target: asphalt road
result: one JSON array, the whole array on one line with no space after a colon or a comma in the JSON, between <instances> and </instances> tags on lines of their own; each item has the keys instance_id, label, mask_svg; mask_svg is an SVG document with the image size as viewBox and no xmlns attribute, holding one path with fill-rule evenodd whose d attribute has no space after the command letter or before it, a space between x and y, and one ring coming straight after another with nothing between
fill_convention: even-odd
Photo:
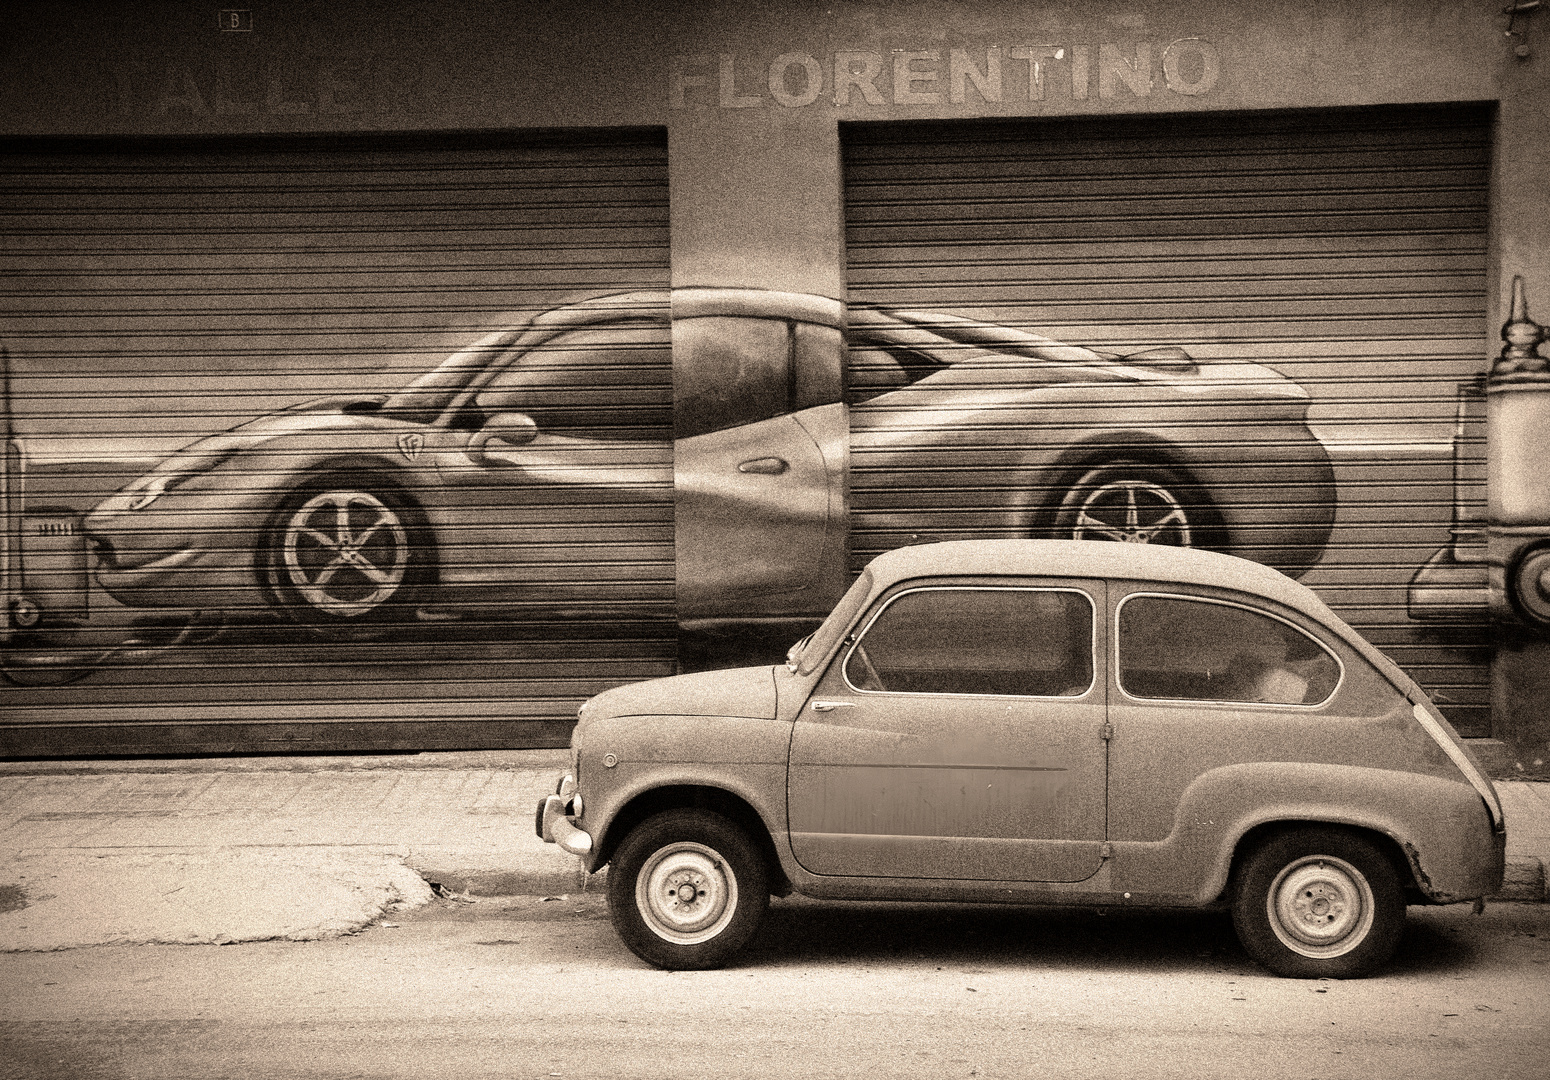
<instances>
[{"instance_id":1,"label":"asphalt road","mask_svg":"<svg viewBox=\"0 0 1550 1080\"><path fill-rule=\"evenodd\" d=\"M1350 982L1282 980L1261 973L1240 951L1225 915L835 904L780 900L739 966L716 972L666 973L646 968L617 943L598 896L436 902L352 937L319 942L117 947L0 956L0 1078L260 1078L841 1077L1178 1077L1537 1078L1550 1074L1550 905L1497 904L1477 918L1466 908L1414 910L1396 961L1382 977Z\"/></svg>"}]
</instances>

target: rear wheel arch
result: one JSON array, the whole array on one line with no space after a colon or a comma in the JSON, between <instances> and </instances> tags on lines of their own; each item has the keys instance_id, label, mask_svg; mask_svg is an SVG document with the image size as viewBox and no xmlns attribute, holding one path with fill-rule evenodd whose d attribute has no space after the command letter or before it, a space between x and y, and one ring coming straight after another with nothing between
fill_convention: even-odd
<instances>
[{"instance_id":1,"label":"rear wheel arch","mask_svg":"<svg viewBox=\"0 0 1550 1080\"><path fill-rule=\"evenodd\" d=\"M1233 846L1226 880L1216 899L1220 900L1229 896L1243 864L1252 854L1278 837L1290 832L1313 829L1338 831L1362 838L1373 844L1382 852L1395 872L1410 901L1420 903L1426 899L1417 882L1417 869L1404 844L1382 829L1343 822L1311 818L1271 821L1258 824L1242 833Z\"/></svg>"},{"instance_id":2,"label":"rear wheel arch","mask_svg":"<svg viewBox=\"0 0 1550 1080\"><path fill-rule=\"evenodd\" d=\"M744 798L723 788L697 785L675 785L651 789L641 793L622 806L607 826L600 840L594 866L600 868L611 861L624 839L637 825L662 812L675 809L700 809L720 814L743 830L754 843L763 859L771 892L777 895L789 895L791 886L777 853L770 827L756 809Z\"/></svg>"}]
</instances>

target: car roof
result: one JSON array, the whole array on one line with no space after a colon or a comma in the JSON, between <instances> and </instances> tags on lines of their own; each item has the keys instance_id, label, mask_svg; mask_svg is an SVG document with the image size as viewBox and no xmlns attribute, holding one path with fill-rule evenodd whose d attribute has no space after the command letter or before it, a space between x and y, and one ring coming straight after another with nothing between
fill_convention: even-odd
<instances>
[{"instance_id":1,"label":"car roof","mask_svg":"<svg viewBox=\"0 0 1550 1080\"><path fill-rule=\"evenodd\" d=\"M940 541L897 549L880 555L870 563L874 595L896 584L918 577L956 575L1027 575L1142 580L1233 589L1271 599L1323 622L1342 622L1312 591L1272 568L1237 557L1198 549L1159 545L1073 540L1007 540Z\"/></svg>"}]
</instances>

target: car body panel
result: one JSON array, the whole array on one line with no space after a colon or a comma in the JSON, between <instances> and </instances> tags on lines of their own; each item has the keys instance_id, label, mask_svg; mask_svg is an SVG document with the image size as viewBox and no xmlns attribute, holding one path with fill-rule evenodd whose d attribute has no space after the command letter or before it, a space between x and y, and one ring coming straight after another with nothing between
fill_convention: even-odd
<instances>
[{"instance_id":1,"label":"car body panel","mask_svg":"<svg viewBox=\"0 0 1550 1080\"><path fill-rule=\"evenodd\" d=\"M1168 834L1156 840L1114 840L1113 886L1138 898L1156 897L1171 903L1205 904L1220 896L1227 883L1233 854L1244 835L1259 826L1320 822L1347 825L1379 832L1395 841L1417 871L1414 884L1431 901L1442 903L1474 899L1498 890L1504 869L1504 848L1479 797L1466 782L1396 770L1334 764L1272 761L1245 763L1203 770L1180 795Z\"/></svg>"},{"instance_id":2,"label":"car body panel","mask_svg":"<svg viewBox=\"0 0 1550 1080\"><path fill-rule=\"evenodd\" d=\"M793 731L788 792L792 850L799 864L815 874L882 877L957 878L1020 881L1080 881L1098 871L1105 834L1104 680L1092 677L1084 689L1060 696L888 692L854 687L841 668L866 645L870 629L893 600L920 596L923 590L908 587L885 596L858 622L857 641L842 652L816 686ZM943 579L934 588L971 592L1057 593L1082 597L1090 649L1097 646L1092 628L1104 606L1103 582L1040 577L1034 590L1001 590L996 578Z\"/></svg>"},{"instance_id":3,"label":"car body panel","mask_svg":"<svg viewBox=\"0 0 1550 1080\"><path fill-rule=\"evenodd\" d=\"M809 616L828 607L843 589L846 538L845 499L848 420L844 403L835 403L677 441L675 465L677 600L680 622L690 625L726 617L730 608L761 598L757 608L766 616Z\"/></svg>"},{"instance_id":4,"label":"car body panel","mask_svg":"<svg viewBox=\"0 0 1550 1080\"><path fill-rule=\"evenodd\" d=\"M1479 898L1500 888L1506 834L1489 780L1470 776L1471 760L1409 679L1305 588L1264 566L1203 551L1067 541L982 541L925 545L880 556L836 615L846 626L823 626L808 646L827 650L815 659L796 650L787 668L740 670L644 683L603 695L585 707L574 738L587 802L574 824L601 836L630 799L653 798L653 784L724 790L756 809L787 879L799 893L827 898L1208 905L1221 899L1240 848L1265 830L1317 823L1385 836L1415 898L1441 903ZM858 688L843 668L881 607L898 594L953 589L1054 590L1085 587L1102 611L1093 685L1068 697L880 692ZM1128 697L1116 675L1114 617L1126 598L1144 594L1233 601L1315 639L1340 669L1316 703L1155 701ZM1076 815L1051 814L1051 795L1018 773L1086 758ZM636 745L640 766L628 776L596 766L605 745Z\"/></svg>"}]
</instances>

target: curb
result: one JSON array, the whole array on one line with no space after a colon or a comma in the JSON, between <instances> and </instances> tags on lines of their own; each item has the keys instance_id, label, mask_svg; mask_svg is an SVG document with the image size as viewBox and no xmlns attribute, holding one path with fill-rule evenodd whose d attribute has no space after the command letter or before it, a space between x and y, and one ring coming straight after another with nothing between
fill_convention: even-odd
<instances>
[{"instance_id":1,"label":"curb","mask_svg":"<svg viewBox=\"0 0 1550 1080\"><path fill-rule=\"evenodd\" d=\"M1507 858L1502 890L1487 899L1502 901L1520 901L1543 902L1547 899L1546 874L1543 860L1535 856L1513 856Z\"/></svg>"},{"instance_id":2,"label":"curb","mask_svg":"<svg viewBox=\"0 0 1550 1080\"><path fill-rule=\"evenodd\" d=\"M532 870L498 871L416 865L412 859L409 866L438 891L477 897L506 897L588 893L601 894L606 891L607 869L587 876L578 866L570 870Z\"/></svg>"},{"instance_id":3,"label":"curb","mask_svg":"<svg viewBox=\"0 0 1550 1080\"><path fill-rule=\"evenodd\" d=\"M502 871L476 870L416 865L411 859L411 867L433 885L454 893L485 897L522 896L605 892L607 887L607 867L588 877L578 866L568 871L559 869ZM1535 856L1513 856L1507 858L1502 888L1486 899L1497 902L1544 902L1550 899L1544 861Z\"/></svg>"}]
</instances>

